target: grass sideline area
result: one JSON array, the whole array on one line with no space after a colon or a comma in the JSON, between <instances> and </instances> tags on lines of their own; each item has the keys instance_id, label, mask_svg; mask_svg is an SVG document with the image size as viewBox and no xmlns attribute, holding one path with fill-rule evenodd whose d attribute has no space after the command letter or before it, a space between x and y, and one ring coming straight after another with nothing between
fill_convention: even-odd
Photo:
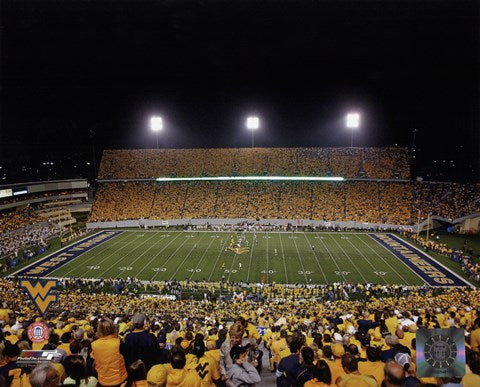
<instances>
[{"instance_id":1,"label":"grass sideline area","mask_svg":"<svg viewBox=\"0 0 480 387\"><path fill-rule=\"evenodd\" d=\"M81 240L86 237L91 235L95 232L91 231L80 237L76 238L72 240L67 243L64 241L62 247L59 236L53 238L49 240L49 246L45 252L32 258L32 259L21 258L18 265L10 268L5 271L0 273L0 277L6 277L15 272L42 259L43 258L59 250L64 247ZM23 253L24 248L19 252Z\"/></svg>"},{"instance_id":2,"label":"grass sideline area","mask_svg":"<svg viewBox=\"0 0 480 387\"><path fill-rule=\"evenodd\" d=\"M251 233L231 232L218 232L132 230L126 231L84 253L50 273L48 277L67 278L133 278L154 281L189 280L216 282L223 279L230 282L271 283L322 284L336 282L421 285L423 280L392 254L365 233L291 232L286 233L264 232ZM447 267L452 267L442 262Z\"/></svg>"}]
</instances>

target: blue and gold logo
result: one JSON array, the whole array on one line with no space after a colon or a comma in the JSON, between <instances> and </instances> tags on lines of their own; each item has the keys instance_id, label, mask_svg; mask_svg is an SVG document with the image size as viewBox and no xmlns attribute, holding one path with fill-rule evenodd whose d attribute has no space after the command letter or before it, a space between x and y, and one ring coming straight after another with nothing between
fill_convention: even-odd
<instances>
[{"instance_id":1,"label":"blue and gold logo","mask_svg":"<svg viewBox=\"0 0 480 387\"><path fill-rule=\"evenodd\" d=\"M57 294L52 294L52 290L54 290L57 286L57 280L48 280L43 286L40 281L28 280L20 280L20 286L25 289L26 289L31 299L38 310L42 316L46 316L45 315L48 309L52 303L57 301Z\"/></svg>"}]
</instances>

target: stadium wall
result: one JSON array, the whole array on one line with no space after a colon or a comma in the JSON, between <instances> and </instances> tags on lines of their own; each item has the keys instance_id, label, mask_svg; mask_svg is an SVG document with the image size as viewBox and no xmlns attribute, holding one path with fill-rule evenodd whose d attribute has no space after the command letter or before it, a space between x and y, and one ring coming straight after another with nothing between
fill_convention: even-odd
<instances>
[{"instance_id":1,"label":"stadium wall","mask_svg":"<svg viewBox=\"0 0 480 387\"><path fill-rule=\"evenodd\" d=\"M372 223L364 223L352 221L340 222L342 221L319 221L304 219L291 220L273 219L264 219L260 220L244 218L218 218L214 219L206 218L201 219L187 219L159 220L141 219L120 221L100 222L90 222L85 225L87 229L136 228L146 228L176 226L206 226L207 224L213 226L232 226L246 223L263 226L285 226L290 225L302 227L331 228L329 229L345 228L349 229L370 230L415 230L415 226L410 226L390 224Z\"/></svg>"},{"instance_id":2,"label":"stadium wall","mask_svg":"<svg viewBox=\"0 0 480 387\"><path fill-rule=\"evenodd\" d=\"M457 226L460 227L461 232L468 233L476 233L480 228L480 213L475 213L467 216L455 219L450 219L442 217L435 215L431 216L429 226L427 220L422 221L418 226L416 225L412 227L416 230L425 231L429 228L433 229L441 227L445 224L449 224L453 226Z\"/></svg>"},{"instance_id":3,"label":"stadium wall","mask_svg":"<svg viewBox=\"0 0 480 387\"><path fill-rule=\"evenodd\" d=\"M460 224L460 233L464 233L475 234L479 232L480 228L480 214L476 214L478 216L467 219Z\"/></svg>"}]
</instances>

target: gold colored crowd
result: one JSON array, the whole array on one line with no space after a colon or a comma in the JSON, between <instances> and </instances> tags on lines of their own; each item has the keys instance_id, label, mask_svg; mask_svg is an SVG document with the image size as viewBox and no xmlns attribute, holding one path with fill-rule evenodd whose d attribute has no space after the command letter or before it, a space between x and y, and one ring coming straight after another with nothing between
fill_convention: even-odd
<instances>
[{"instance_id":1,"label":"gold colored crowd","mask_svg":"<svg viewBox=\"0 0 480 387\"><path fill-rule=\"evenodd\" d=\"M252 386L268 373L276 371L277 383L290 382L282 385L307 386L344 386L356 379L355 386L378 386L389 377L387 367L395 360L405 370L397 378L416 378L416 385L427 383L438 385L455 380L416 377L416 337L418 328L464 328L468 359L466 373L462 380L463 387L478 386L480 379L480 289L446 289L435 295L431 289L423 293L413 290L403 297L370 299L366 301L337 300L329 303L288 299L281 303L267 299L263 302L237 302L175 301L126 295L90 294L77 291L60 291L58 304L54 305L43 320L15 282L1 279L0 291L3 296L0 315L3 326L1 337L0 377L13 368L11 362L16 361L15 349L40 349L47 343L49 349L58 349L64 356L61 362L55 364L52 378L56 377L56 385L72 383L75 378L70 362L78 352L84 359L86 368L80 379L85 384L91 375L91 386L99 383L104 386L121 385L126 379L128 385L145 386L190 386L237 385L231 381L242 376L232 371L236 358L235 345L251 344ZM32 321L44 321L51 329L51 339L42 343L31 343L27 338L27 328ZM38 369L22 378L25 371L6 373L9 384L37 387ZM267 350L270 361L262 366L256 354L259 349ZM135 380L132 366L142 359L145 369ZM315 364L326 366L325 374L315 368ZM355 367L344 366L353 362Z\"/></svg>"},{"instance_id":2,"label":"gold colored crowd","mask_svg":"<svg viewBox=\"0 0 480 387\"><path fill-rule=\"evenodd\" d=\"M151 182L103 183L97 193L90 217L90 221L108 221L144 218L162 220L187 218L239 218L262 219L306 219L332 221L351 221L373 223L384 223L406 225L416 222L419 209L423 218L429 213L451 218L456 218L480 211L480 202L474 200L480 190L480 184L451 184L447 196L445 194L448 184L357 181L322 183L290 182L285 183L255 182L208 182L156 183Z\"/></svg>"},{"instance_id":3,"label":"gold colored crowd","mask_svg":"<svg viewBox=\"0 0 480 387\"><path fill-rule=\"evenodd\" d=\"M406 148L232 148L230 149L166 149L108 150L103 153L98 176L99 179L128 179L151 178L163 176L203 176L258 175L288 175L323 176L330 175L354 178L363 177L378 179L400 178L409 179L408 152Z\"/></svg>"},{"instance_id":4,"label":"gold colored crowd","mask_svg":"<svg viewBox=\"0 0 480 387\"><path fill-rule=\"evenodd\" d=\"M44 221L36 212L31 209L27 207L27 208L15 211L10 211L0 214L0 233L4 233L26 227Z\"/></svg>"}]
</instances>

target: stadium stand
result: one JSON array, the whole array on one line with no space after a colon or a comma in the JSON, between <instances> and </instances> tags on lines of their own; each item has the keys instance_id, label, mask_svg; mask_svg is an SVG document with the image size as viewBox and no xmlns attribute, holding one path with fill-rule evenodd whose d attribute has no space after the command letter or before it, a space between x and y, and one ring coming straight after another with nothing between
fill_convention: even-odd
<instances>
[{"instance_id":1,"label":"stadium stand","mask_svg":"<svg viewBox=\"0 0 480 387\"><path fill-rule=\"evenodd\" d=\"M100 185L89 221L123 220L147 218L156 220L210 218L295 219L410 225L416 222L419 210L423 219L429 214L454 219L480 211L479 184L441 183L394 181L388 179L409 179L408 154L405 148L270 148L119 150L104 151L99 174ZM208 182L196 183L192 182L174 183L135 182L134 179L151 178L162 176L214 176L218 175L311 175L315 176L338 175L355 179L340 183L312 183ZM133 179L127 182L107 182L103 179Z\"/></svg>"},{"instance_id":2,"label":"stadium stand","mask_svg":"<svg viewBox=\"0 0 480 387\"><path fill-rule=\"evenodd\" d=\"M38 202L52 201L51 200L52 197L58 197L76 195L81 196L85 196L87 195L85 190L79 190L71 189L73 190L59 191L49 191L36 194L30 194L18 196L5 197L0 199L0 205L10 204L22 202L27 202L31 200ZM40 201L38 199L43 199Z\"/></svg>"},{"instance_id":3,"label":"stadium stand","mask_svg":"<svg viewBox=\"0 0 480 387\"><path fill-rule=\"evenodd\" d=\"M390 374L382 372L395 362L401 369L407 362L411 366L403 377L416 378L416 333L419 328L462 327L469 333L466 337L467 369L462 381L464 387L477 386L480 379L480 358L477 351L480 347L480 290L434 289L391 287L394 297L386 297L387 289L377 288L380 298L373 296L375 289L367 289L359 285L330 285L317 291L333 294L333 300L327 303L314 300L313 288L287 288L276 285L254 289L265 297L262 302L235 300L228 302L159 299L150 297L142 298L127 293L114 295L106 293L99 286L98 291L60 290L58 306L54 305L44 319L38 315L25 294L19 290L15 282L1 279L0 290L3 297L0 314L5 326L0 335L2 356L0 373L11 386L30 381L33 387L43 369L18 368L15 362L21 349L65 349L64 357L52 362L53 368L47 368L57 372L55 386L62 384L67 377L75 379L70 363L77 352L83 355L83 375L96 377L105 385L121 384L131 373L130 365L143 363L146 368L139 379L153 386L173 386L181 380L188 381L188 386L214 386L213 381L228 383L233 373L229 371L236 357L231 349L238 343L251 345L248 359L260 372L254 379L271 380L270 371L276 371L277 380L302 377L297 385L316 386L314 378L324 375L313 368L307 374L301 360L286 368L286 358L299 351L319 367L327 365L331 379L327 384L340 386L349 373L336 365L354 358L359 363L357 376L372 374L371 385L379 385ZM31 343L27 337L28 326L35 321L45 321L51 329L51 339L42 343ZM365 294L372 291L366 300L349 300L343 296L360 290ZM272 362L258 366L258 352L272 353ZM440 385L446 380L420 377L419 382ZM102 362L92 360L99 357L112 359L112 367L106 368ZM274 300L279 296L274 289L284 294L287 299L280 304Z\"/></svg>"},{"instance_id":4,"label":"stadium stand","mask_svg":"<svg viewBox=\"0 0 480 387\"><path fill-rule=\"evenodd\" d=\"M5 233L9 231L12 231L29 226L43 221L42 217L31 208L27 207L28 208L21 209L17 211L7 211L1 214L0 215L0 233Z\"/></svg>"},{"instance_id":5,"label":"stadium stand","mask_svg":"<svg viewBox=\"0 0 480 387\"><path fill-rule=\"evenodd\" d=\"M153 202L145 202L147 207L151 205L153 219L170 219L181 218L186 197L188 184L184 183L174 184L176 183L170 183L163 185L159 185L156 187L152 184L150 182L148 186L150 191L154 191L155 194ZM149 212L147 212L147 208L145 208L145 218L148 218Z\"/></svg>"},{"instance_id":6,"label":"stadium stand","mask_svg":"<svg viewBox=\"0 0 480 387\"><path fill-rule=\"evenodd\" d=\"M0 241L0 256L14 254L21 249L31 246L47 247L47 241L59 233L59 228L54 225L46 225L44 226L30 227L19 231L6 233L2 234Z\"/></svg>"},{"instance_id":7,"label":"stadium stand","mask_svg":"<svg viewBox=\"0 0 480 387\"><path fill-rule=\"evenodd\" d=\"M331 175L352 178L365 177L373 179L409 178L408 152L406 148L248 148L234 148L230 149L171 149L149 150L110 150L104 151L98 174L98 179L132 179L153 178L163 176L203 176L260 175L308 175L320 176Z\"/></svg>"},{"instance_id":8,"label":"stadium stand","mask_svg":"<svg viewBox=\"0 0 480 387\"><path fill-rule=\"evenodd\" d=\"M82 204L84 199L87 195L85 190L67 190L65 191L53 191L10 198L3 198L0 204L2 208L0 212L0 257L11 255L17 257L20 250L28 248L45 249L50 239L58 235L63 230L67 231L68 227L77 222L71 213L70 208ZM0 267L5 268L4 260Z\"/></svg>"},{"instance_id":9,"label":"stadium stand","mask_svg":"<svg viewBox=\"0 0 480 387\"><path fill-rule=\"evenodd\" d=\"M480 206L480 184L475 184L469 183L465 184L453 183L417 183L413 195L413 214L416 214L419 210L422 215L422 219L426 219L426 214L438 215L449 219L453 219L462 217L472 213L479 212Z\"/></svg>"},{"instance_id":10,"label":"stadium stand","mask_svg":"<svg viewBox=\"0 0 480 387\"><path fill-rule=\"evenodd\" d=\"M247 367L252 385L261 380L282 383L289 380L295 385L341 385L355 381L356 385L380 385L399 370L399 379L438 385L445 380L417 379L415 337L418 328L462 327L466 330L467 372L462 381L464 386L480 386L480 290L419 287L368 283L334 283L326 285L288 285L272 283L256 284L196 281L150 282L128 277L124 279L60 279L59 300L44 318L39 316L28 297L13 280L0 279L0 320L3 324L0 333L0 381L13 386L41 385L48 377L53 387L64 383L84 384L152 386L226 386L245 376L234 364L245 352L252 365ZM240 149L130 150L105 151L99 171L100 183L89 219L95 221L139 219L230 218L348 221L371 223L413 224L419 213L455 218L480 211L479 184L436 183L400 181L409 178L408 155L405 148L284 148ZM12 253L25 245L44 243L70 220L67 207L77 200L72 198L48 202L2 214L0 221L0 255ZM355 179L342 182L172 182L138 181L161 176L212 176L216 175L338 175ZM480 264L465 253L405 231L404 235L418 242L423 248L445 255L458 262L468 277L480 281ZM15 362L20 349L60 348L66 352L60 361L34 370L17 368ZM28 326L35 321L47 322L52 338L46 343L31 343L27 337ZM261 367L261 350L270 357ZM115 362L115 368L108 367L100 358ZM74 364L86 378L81 383ZM235 345L252 344L248 351ZM149 293L161 294L167 298L151 297ZM294 367L286 366L293 358ZM409 354L395 357L401 351Z\"/></svg>"},{"instance_id":11,"label":"stadium stand","mask_svg":"<svg viewBox=\"0 0 480 387\"><path fill-rule=\"evenodd\" d=\"M331 221L353 220L358 222L399 224L404 225L412 224L416 221L419 209L424 219L428 213L449 218L457 218L480 211L480 201L475 199L480 188L479 184L453 185L430 183L408 183L357 181L349 181L341 183L270 183L232 182L132 183L103 183L97 193L90 218L91 221L121 220L147 218L156 219L203 218L235 218L268 219L309 219Z\"/></svg>"}]
</instances>

